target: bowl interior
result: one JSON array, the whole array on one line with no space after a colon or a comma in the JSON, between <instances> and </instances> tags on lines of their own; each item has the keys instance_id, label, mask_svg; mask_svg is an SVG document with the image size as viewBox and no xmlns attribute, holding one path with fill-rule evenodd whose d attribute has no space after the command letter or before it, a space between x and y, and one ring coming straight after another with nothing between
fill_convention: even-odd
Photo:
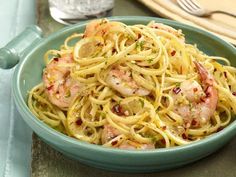
<instances>
[{"instance_id":1,"label":"bowl interior","mask_svg":"<svg viewBox=\"0 0 236 177\"><path fill-rule=\"evenodd\" d=\"M44 62L43 57L47 50L54 49L58 49L63 44L65 39L69 36L74 33L78 33L83 32L85 28L86 22L84 22L79 24L65 28L57 32L42 40L37 47L33 48L25 57L21 62L18 67L18 71L16 73L16 85L13 86L17 88L16 94L20 101L23 107L29 112L29 110L26 105L27 101L27 95L29 90L37 84L41 82L42 78L42 73L44 66ZM110 20L115 20L123 22L129 25L138 24L146 24L152 20L169 25L177 29L181 29L185 35L186 39L186 43L197 44L198 48L207 54L215 56L220 56L228 58L233 66L236 66L236 52L235 48L226 42L218 38L211 34L193 27L169 20L155 18L149 17L114 17Z\"/></svg>"}]
</instances>

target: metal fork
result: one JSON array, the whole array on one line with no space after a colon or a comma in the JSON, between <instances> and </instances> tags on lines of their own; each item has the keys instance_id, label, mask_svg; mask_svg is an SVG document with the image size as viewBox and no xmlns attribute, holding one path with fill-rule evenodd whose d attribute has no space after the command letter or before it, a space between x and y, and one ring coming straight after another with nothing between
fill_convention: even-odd
<instances>
[{"instance_id":1,"label":"metal fork","mask_svg":"<svg viewBox=\"0 0 236 177\"><path fill-rule=\"evenodd\" d=\"M185 10L187 12L193 15L201 17L208 17L215 13L219 13L228 15L234 17L236 17L236 14L231 13L224 11L220 10L216 10L212 11L206 9L202 7L194 0L177 0L177 2L181 8Z\"/></svg>"}]
</instances>

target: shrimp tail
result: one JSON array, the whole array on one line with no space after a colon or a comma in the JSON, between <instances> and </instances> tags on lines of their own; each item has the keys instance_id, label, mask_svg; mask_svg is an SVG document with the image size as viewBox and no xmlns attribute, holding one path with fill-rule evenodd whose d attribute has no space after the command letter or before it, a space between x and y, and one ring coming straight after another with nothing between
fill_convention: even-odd
<instances>
[{"instance_id":1,"label":"shrimp tail","mask_svg":"<svg viewBox=\"0 0 236 177\"><path fill-rule=\"evenodd\" d=\"M199 105L201 108L201 114L202 120L206 120L201 122L204 122L205 124L205 121L210 119L209 118L214 114L214 112L217 106L218 98L218 93L217 89L213 86L215 82L215 80L211 74L205 69L203 65L198 62L194 61L194 63L196 67L200 77L203 87L205 90L205 95L207 95L203 98L202 99L203 102L200 104Z\"/></svg>"},{"instance_id":2,"label":"shrimp tail","mask_svg":"<svg viewBox=\"0 0 236 177\"><path fill-rule=\"evenodd\" d=\"M207 87L206 88L213 85L214 81L214 79L208 72L201 63L197 62L198 61L193 61L195 65L197 70L200 77L201 83L202 81L203 86Z\"/></svg>"}]
</instances>

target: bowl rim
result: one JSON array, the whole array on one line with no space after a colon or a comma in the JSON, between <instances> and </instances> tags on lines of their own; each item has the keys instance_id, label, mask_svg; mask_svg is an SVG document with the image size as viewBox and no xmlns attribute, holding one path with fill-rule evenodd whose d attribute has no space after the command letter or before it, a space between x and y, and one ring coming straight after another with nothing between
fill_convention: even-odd
<instances>
[{"instance_id":1,"label":"bowl rim","mask_svg":"<svg viewBox=\"0 0 236 177\"><path fill-rule=\"evenodd\" d=\"M38 127L43 131L59 140L69 144L77 146L77 147L89 149L93 151L97 151L105 153L113 153L121 155L127 154L136 156L137 155L152 155L162 153L175 153L188 150L202 146L214 141L218 140L231 133L236 134L236 121L234 121L222 130L207 137L198 141L185 145L177 146L173 147L156 149L150 150L128 150L113 148L109 148L98 145L91 144L68 136L55 130L34 116L29 109L20 91L20 76L24 67L24 63L27 61L29 56L34 53L37 49L41 47L47 42L73 30L83 28L90 21L85 21L78 24L73 25L65 27L51 34L47 37L42 39L37 46L24 56L18 65L14 73L12 81L13 87L13 96L19 112L20 112L23 119L29 119L34 125ZM152 20L169 25L173 25L187 29L198 33L204 36L208 36L217 42L222 44L226 48L230 49L230 50L236 57L236 48L231 44L218 37L213 34L198 28L175 21L161 18L140 16L115 16L106 18L113 21L130 21L135 22L142 21L146 21L148 22Z\"/></svg>"}]
</instances>

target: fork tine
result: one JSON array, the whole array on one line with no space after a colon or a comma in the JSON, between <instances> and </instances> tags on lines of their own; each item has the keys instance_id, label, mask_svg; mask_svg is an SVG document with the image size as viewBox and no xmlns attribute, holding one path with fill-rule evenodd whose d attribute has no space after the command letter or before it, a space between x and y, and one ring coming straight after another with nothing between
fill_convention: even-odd
<instances>
[{"instance_id":1,"label":"fork tine","mask_svg":"<svg viewBox=\"0 0 236 177\"><path fill-rule=\"evenodd\" d=\"M191 1L193 5L194 5L198 8L202 8L201 7L197 1L193 0L188 0Z\"/></svg>"},{"instance_id":2,"label":"fork tine","mask_svg":"<svg viewBox=\"0 0 236 177\"><path fill-rule=\"evenodd\" d=\"M178 3L181 7L182 8L189 13L192 13L191 9L190 9L188 4L186 4L185 0L177 0Z\"/></svg>"},{"instance_id":3,"label":"fork tine","mask_svg":"<svg viewBox=\"0 0 236 177\"><path fill-rule=\"evenodd\" d=\"M185 0L188 5L193 9L191 10L198 10L199 8L199 6L195 6L197 5L191 0Z\"/></svg>"}]
</instances>

